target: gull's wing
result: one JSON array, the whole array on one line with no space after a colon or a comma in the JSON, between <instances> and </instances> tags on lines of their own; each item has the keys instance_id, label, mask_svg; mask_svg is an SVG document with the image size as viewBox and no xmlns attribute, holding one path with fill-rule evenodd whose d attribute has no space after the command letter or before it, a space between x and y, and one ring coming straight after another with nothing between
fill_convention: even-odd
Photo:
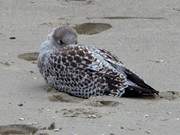
<instances>
[{"instance_id":1,"label":"gull's wing","mask_svg":"<svg viewBox=\"0 0 180 135\"><path fill-rule=\"evenodd\" d=\"M117 90L121 90L125 88L126 86L126 80L125 76L117 71L110 63L105 60L106 58L94 51L94 48L87 47L83 46L74 45L70 45L68 46L61 48L58 49L50 55L50 60L51 65L55 64L54 68L58 68L58 65L64 65L65 68L68 68L67 67L79 70L82 70L88 74L89 73L98 75L101 77L105 78L106 82L109 87L109 94L113 94L118 95L123 93L117 93L123 91L115 91ZM111 92L110 91L110 90L115 90Z\"/></svg>"},{"instance_id":2,"label":"gull's wing","mask_svg":"<svg viewBox=\"0 0 180 135\"><path fill-rule=\"evenodd\" d=\"M98 49L97 48L74 45L70 45L65 47L57 49L57 50L50 55L50 59L51 65L55 64L54 68L58 71L58 66L63 64L65 68L67 68L81 70L88 74L89 73L98 75L101 77L105 78L106 82L109 87L109 92L108 90L107 94L110 94L122 96L153 96L155 93L158 94L158 91L155 90L144 82L141 78L129 70L122 64L120 63L116 57L115 57L110 53L104 52Z\"/></svg>"},{"instance_id":3,"label":"gull's wing","mask_svg":"<svg viewBox=\"0 0 180 135\"><path fill-rule=\"evenodd\" d=\"M118 72L126 78L128 87L126 87L126 91L124 95L125 96L135 96L139 95L139 96L143 95L146 96L151 96L155 94L156 94L160 93L153 88L144 82L144 80L142 79L137 75L125 67L121 61L120 62L116 56L115 56L110 52L106 50L102 49L95 49L97 53L99 53L103 58L104 56L104 60L108 62L111 66L115 68L117 72Z\"/></svg>"}]
</instances>

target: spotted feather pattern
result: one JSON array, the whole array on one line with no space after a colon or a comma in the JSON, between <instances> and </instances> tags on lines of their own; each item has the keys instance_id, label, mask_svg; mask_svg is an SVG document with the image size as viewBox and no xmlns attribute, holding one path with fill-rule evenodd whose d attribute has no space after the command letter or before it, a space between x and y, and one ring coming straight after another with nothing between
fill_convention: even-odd
<instances>
[{"instance_id":1,"label":"spotted feather pattern","mask_svg":"<svg viewBox=\"0 0 180 135\"><path fill-rule=\"evenodd\" d=\"M108 62L109 60L118 62L118 60L110 53L104 50L101 50L96 48L79 45L70 45L58 48L54 48L48 49L44 54L45 49L41 51L38 60L38 66L42 75L48 84L53 86L59 91L68 93L74 96L80 97L87 98L91 96L108 95L112 95L121 96L124 92L124 88L127 87L127 81L124 75L119 73L112 65ZM47 42L42 48L49 46Z\"/></svg>"},{"instance_id":2,"label":"spotted feather pattern","mask_svg":"<svg viewBox=\"0 0 180 135\"><path fill-rule=\"evenodd\" d=\"M107 60L108 59L117 63L119 63L124 64L120 61L119 60L119 59L109 51L108 51L104 49L97 49L102 56Z\"/></svg>"}]
</instances>

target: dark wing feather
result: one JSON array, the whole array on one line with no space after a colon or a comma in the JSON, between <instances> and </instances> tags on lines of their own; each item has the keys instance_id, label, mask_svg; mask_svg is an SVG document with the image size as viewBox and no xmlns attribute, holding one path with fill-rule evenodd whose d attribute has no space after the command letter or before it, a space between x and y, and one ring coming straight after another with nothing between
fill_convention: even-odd
<instances>
[{"instance_id":1,"label":"dark wing feather","mask_svg":"<svg viewBox=\"0 0 180 135\"><path fill-rule=\"evenodd\" d=\"M155 94L156 94L160 93L153 88L144 82L144 80L142 79L137 75L128 69L123 66L123 63L118 60L117 57L114 56L109 52L105 50L99 49L100 51L100 53L104 58L105 56L105 60L111 64L116 70L124 75L129 82L128 88L127 86L125 89L126 90L124 95L123 96L153 96Z\"/></svg>"},{"instance_id":2,"label":"dark wing feather","mask_svg":"<svg viewBox=\"0 0 180 135\"><path fill-rule=\"evenodd\" d=\"M120 61L119 61L118 57L112 54L111 52L104 49L97 49L99 50L101 55L106 59L104 60L108 60L108 59L117 63L119 63L124 64Z\"/></svg>"},{"instance_id":3,"label":"dark wing feather","mask_svg":"<svg viewBox=\"0 0 180 135\"><path fill-rule=\"evenodd\" d=\"M127 79L130 80L137 85L143 88L149 89L153 89L154 90L151 86L147 85L141 78L131 71L129 69L125 68L124 67L125 70L124 71L127 76Z\"/></svg>"},{"instance_id":4,"label":"dark wing feather","mask_svg":"<svg viewBox=\"0 0 180 135\"><path fill-rule=\"evenodd\" d=\"M135 93L132 93L132 89L136 94L136 95L147 96L154 96L152 95L157 94L158 96L159 92L160 91L157 91L153 88L147 84L138 76L134 73L128 69L126 69L126 67L124 71L126 75L128 80L129 80L135 84L137 85L135 86L129 85L126 89L126 95L124 95L124 96L128 95L126 96L131 96Z\"/></svg>"}]
</instances>

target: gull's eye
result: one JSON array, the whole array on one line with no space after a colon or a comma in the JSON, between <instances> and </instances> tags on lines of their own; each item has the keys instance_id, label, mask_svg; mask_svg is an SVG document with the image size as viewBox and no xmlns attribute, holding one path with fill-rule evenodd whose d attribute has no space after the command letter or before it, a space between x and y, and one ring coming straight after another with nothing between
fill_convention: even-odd
<instances>
[{"instance_id":1,"label":"gull's eye","mask_svg":"<svg viewBox=\"0 0 180 135\"><path fill-rule=\"evenodd\" d=\"M64 44L62 40L58 40L58 42L57 40L58 44Z\"/></svg>"}]
</instances>

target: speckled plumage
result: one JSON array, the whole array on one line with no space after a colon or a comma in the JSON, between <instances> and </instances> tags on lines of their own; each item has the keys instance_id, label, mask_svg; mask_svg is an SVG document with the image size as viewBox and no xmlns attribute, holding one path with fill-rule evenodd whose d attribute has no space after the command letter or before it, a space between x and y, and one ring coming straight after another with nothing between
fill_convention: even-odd
<instances>
[{"instance_id":1,"label":"speckled plumage","mask_svg":"<svg viewBox=\"0 0 180 135\"><path fill-rule=\"evenodd\" d=\"M74 96L80 97L87 98L91 96L108 95L122 96L127 94L126 91L133 91L133 88L129 89L129 85L135 87L138 85L128 79L128 72L134 74L123 66L123 64L114 56L108 51L103 49L99 49L94 47L88 47L84 45L80 44L76 44L77 42L75 37L71 35L75 32L73 30L62 36L62 28L59 31L54 31L48 40L42 43L38 60L38 65L40 72L48 84L52 86L56 89L60 91L68 93ZM57 38L58 42L53 36L61 35L61 37ZM150 94L152 95L157 92L151 90ZM71 41L73 38L74 42L69 42L68 40L69 36ZM145 84L148 89L151 89L151 87ZM62 40L63 36L65 36L66 40ZM139 90L139 94L144 93ZM70 30L66 26L65 29ZM64 41L68 41L68 43L64 42ZM141 81L143 80L138 77ZM146 94L149 92L145 92ZM64 28L63 31L64 34Z\"/></svg>"}]
</instances>

